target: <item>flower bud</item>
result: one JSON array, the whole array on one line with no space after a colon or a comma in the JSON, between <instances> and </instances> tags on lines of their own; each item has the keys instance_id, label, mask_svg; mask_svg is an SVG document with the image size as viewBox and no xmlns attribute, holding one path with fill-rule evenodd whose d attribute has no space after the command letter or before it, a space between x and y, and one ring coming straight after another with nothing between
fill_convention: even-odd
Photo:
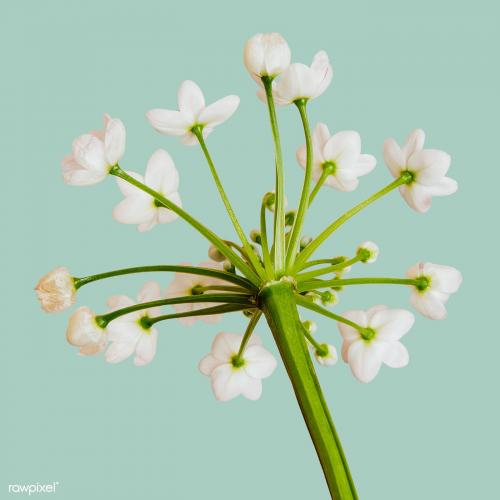
<instances>
[{"instance_id":1,"label":"flower bud","mask_svg":"<svg viewBox=\"0 0 500 500\"><path fill-rule=\"evenodd\" d=\"M66 334L67 341L72 345L80 347L80 354L85 355L93 355L98 353L104 349L106 345L106 336L105 329L99 325L93 312L88 307L84 306L77 309L70 318L67 329Z\"/></svg>"},{"instance_id":2,"label":"flower bud","mask_svg":"<svg viewBox=\"0 0 500 500\"><path fill-rule=\"evenodd\" d=\"M293 226L295 219L296 215L296 211L294 210L290 210L292 211L288 211L285 215L285 226L289 226L289 227Z\"/></svg>"},{"instance_id":3,"label":"flower bud","mask_svg":"<svg viewBox=\"0 0 500 500\"><path fill-rule=\"evenodd\" d=\"M325 306L330 306L335 304L339 302L339 297L336 291L332 290L328 290L321 293L321 303Z\"/></svg>"},{"instance_id":4,"label":"flower bud","mask_svg":"<svg viewBox=\"0 0 500 500\"><path fill-rule=\"evenodd\" d=\"M244 63L247 69L252 76L257 77L267 76L274 77L280 74L290 65L291 57L291 52L287 43L281 35L277 33L268 33L264 34L260 33L255 35L246 42L244 49Z\"/></svg>"},{"instance_id":5,"label":"flower bud","mask_svg":"<svg viewBox=\"0 0 500 500\"><path fill-rule=\"evenodd\" d=\"M255 229L252 229L250 233L250 240L260 245L261 243L261 234L259 230Z\"/></svg>"},{"instance_id":6,"label":"flower bud","mask_svg":"<svg viewBox=\"0 0 500 500\"><path fill-rule=\"evenodd\" d=\"M377 245L373 242L369 241L365 241L358 246L357 251L357 255L360 259L361 262L366 263L372 263L376 261L379 253L379 249Z\"/></svg>"},{"instance_id":7,"label":"flower bud","mask_svg":"<svg viewBox=\"0 0 500 500\"><path fill-rule=\"evenodd\" d=\"M227 259L226 258L215 245L210 245L208 252L208 256L212 261L219 262L223 262Z\"/></svg>"},{"instance_id":8,"label":"flower bud","mask_svg":"<svg viewBox=\"0 0 500 500\"><path fill-rule=\"evenodd\" d=\"M302 322L302 324L305 330L310 334L314 334L317 330L317 325L314 321L310 320L306 320Z\"/></svg>"},{"instance_id":9,"label":"flower bud","mask_svg":"<svg viewBox=\"0 0 500 500\"><path fill-rule=\"evenodd\" d=\"M318 363L324 366L331 366L337 363L338 357L337 352L335 346L327 344L321 344L322 351L315 350L314 354L316 359Z\"/></svg>"},{"instance_id":10,"label":"flower bud","mask_svg":"<svg viewBox=\"0 0 500 500\"><path fill-rule=\"evenodd\" d=\"M302 251L305 247L311 243L312 239L312 237L308 236L303 236L300 241L300 250Z\"/></svg>"},{"instance_id":11,"label":"flower bud","mask_svg":"<svg viewBox=\"0 0 500 500\"><path fill-rule=\"evenodd\" d=\"M235 273L235 268L233 264L228 260L225 260L223 264L223 267L224 271L232 273Z\"/></svg>"},{"instance_id":12,"label":"flower bud","mask_svg":"<svg viewBox=\"0 0 500 500\"><path fill-rule=\"evenodd\" d=\"M70 307L75 302L76 296L76 290L73 278L65 267L58 267L41 278L35 288L36 293L41 304L43 310L47 312L59 312Z\"/></svg>"}]
</instances>

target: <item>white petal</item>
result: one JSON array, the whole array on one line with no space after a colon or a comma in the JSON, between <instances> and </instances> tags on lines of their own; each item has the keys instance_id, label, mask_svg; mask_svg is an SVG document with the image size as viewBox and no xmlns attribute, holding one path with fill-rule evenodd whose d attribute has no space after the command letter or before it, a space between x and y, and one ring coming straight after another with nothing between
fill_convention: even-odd
<instances>
[{"instance_id":1,"label":"white petal","mask_svg":"<svg viewBox=\"0 0 500 500\"><path fill-rule=\"evenodd\" d=\"M450 266L427 263L425 265L425 272L429 274L432 277L431 288L447 294L455 293L459 288L462 282L462 276L459 270Z\"/></svg>"},{"instance_id":2,"label":"white petal","mask_svg":"<svg viewBox=\"0 0 500 500\"><path fill-rule=\"evenodd\" d=\"M226 362L230 361L231 357L238 352L243 336L231 333L221 332L215 338L211 350L213 355L218 359Z\"/></svg>"},{"instance_id":3,"label":"white petal","mask_svg":"<svg viewBox=\"0 0 500 500\"><path fill-rule=\"evenodd\" d=\"M367 321L367 325L371 324L371 320L375 314L376 314L381 311L387 310L388 308L387 306L383 305L377 305L372 307L366 311Z\"/></svg>"},{"instance_id":4,"label":"white petal","mask_svg":"<svg viewBox=\"0 0 500 500\"><path fill-rule=\"evenodd\" d=\"M64 182L69 185L84 186L96 184L104 179L108 172L105 170L98 172L86 169L77 162L72 155L68 155L62 160L61 164Z\"/></svg>"},{"instance_id":5,"label":"white petal","mask_svg":"<svg viewBox=\"0 0 500 500\"><path fill-rule=\"evenodd\" d=\"M149 334L147 333L143 333L140 338L137 344L135 349L136 357L134 361L136 366L143 366L150 363L154 358L156 353L157 347L157 343L158 333L156 329L151 329Z\"/></svg>"},{"instance_id":6,"label":"white petal","mask_svg":"<svg viewBox=\"0 0 500 500\"><path fill-rule=\"evenodd\" d=\"M92 172L96 175L104 175L107 173L105 156L104 155L104 145L102 141L89 134L84 134L75 139L73 143L73 156L76 162L84 168Z\"/></svg>"},{"instance_id":7,"label":"white petal","mask_svg":"<svg viewBox=\"0 0 500 500\"><path fill-rule=\"evenodd\" d=\"M107 123L105 131L104 141L105 153L108 165L112 166L118 163L124 154L126 142L126 133L125 128L121 120L117 119L110 119Z\"/></svg>"},{"instance_id":8,"label":"white petal","mask_svg":"<svg viewBox=\"0 0 500 500\"><path fill-rule=\"evenodd\" d=\"M419 184L415 182L410 185L404 185L399 187L400 192L407 203L410 207L420 213L424 213L428 211L431 206L432 198L428 188Z\"/></svg>"},{"instance_id":9,"label":"white petal","mask_svg":"<svg viewBox=\"0 0 500 500\"><path fill-rule=\"evenodd\" d=\"M323 149L323 153L325 160L335 162L338 168L348 168L355 165L359 157L361 149L361 140L359 134L355 131L343 131L335 134L329 139Z\"/></svg>"},{"instance_id":10,"label":"white petal","mask_svg":"<svg viewBox=\"0 0 500 500\"><path fill-rule=\"evenodd\" d=\"M227 401L234 398L243 392L251 379L246 374L241 368L236 370L229 364L224 364L214 369L211 375L212 379L212 388L217 399L221 401Z\"/></svg>"},{"instance_id":11,"label":"white petal","mask_svg":"<svg viewBox=\"0 0 500 500\"><path fill-rule=\"evenodd\" d=\"M245 361L244 369L249 376L258 379L268 378L274 371L277 365L277 362L273 355L260 345L254 345L246 348L243 357Z\"/></svg>"},{"instance_id":12,"label":"white petal","mask_svg":"<svg viewBox=\"0 0 500 500\"><path fill-rule=\"evenodd\" d=\"M376 159L373 155L365 154L360 154L356 163L354 167L354 171L357 176L365 175L371 172L375 168L376 164Z\"/></svg>"},{"instance_id":13,"label":"white petal","mask_svg":"<svg viewBox=\"0 0 500 500\"><path fill-rule=\"evenodd\" d=\"M434 196L443 196L450 195L456 192L458 188L458 184L455 180L448 177L443 177L443 178L429 186L427 186L427 189L430 194Z\"/></svg>"},{"instance_id":14,"label":"white petal","mask_svg":"<svg viewBox=\"0 0 500 500\"><path fill-rule=\"evenodd\" d=\"M382 343L375 342L373 341L367 344L362 340L358 340L349 347L348 354L348 359L349 365L353 374L360 382L367 383L373 380L380 370L384 353L386 346Z\"/></svg>"},{"instance_id":15,"label":"white petal","mask_svg":"<svg viewBox=\"0 0 500 500\"><path fill-rule=\"evenodd\" d=\"M205 101L204 96L199 86L194 82L190 80L186 80L181 83L178 92L178 102L179 110L187 115L191 115L195 121L199 113L205 106Z\"/></svg>"},{"instance_id":16,"label":"white petal","mask_svg":"<svg viewBox=\"0 0 500 500\"><path fill-rule=\"evenodd\" d=\"M388 366L394 368L400 368L406 366L409 362L409 354L406 348L402 343L398 342L391 342L387 347L387 348L383 355L383 362Z\"/></svg>"},{"instance_id":17,"label":"white petal","mask_svg":"<svg viewBox=\"0 0 500 500\"><path fill-rule=\"evenodd\" d=\"M146 184L153 189L160 192L165 195L177 191L179 184L179 175L172 159L168 152L162 149L157 149L150 158L147 165L145 177Z\"/></svg>"},{"instance_id":18,"label":"white petal","mask_svg":"<svg viewBox=\"0 0 500 500\"><path fill-rule=\"evenodd\" d=\"M406 160L413 154L417 152L422 150L424 145L425 139L425 132L421 129L416 129L411 132L407 138L406 142L402 149L403 154Z\"/></svg>"},{"instance_id":19,"label":"white petal","mask_svg":"<svg viewBox=\"0 0 500 500\"><path fill-rule=\"evenodd\" d=\"M413 290L410 297L411 304L423 315L434 320L440 320L445 318L447 314L446 308L442 300L432 291L427 291L422 293L417 290Z\"/></svg>"},{"instance_id":20,"label":"white petal","mask_svg":"<svg viewBox=\"0 0 500 500\"><path fill-rule=\"evenodd\" d=\"M113 342L108 348L105 354L105 358L108 363L118 363L126 359L131 356L135 349L135 344L127 343Z\"/></svg>"},{"instance_id":21,"label":"white petal","mask_svg":"<svg viewBox=\"0 0 500 500\"><path fill-rule=\"evenodd\" d=\"M109 340L121 343L130 343L135 345L143 331L138 322L140 315L138 311L121 316L110 322L107 328Z\"/></svg>"},{"instance_id":22,"label":"white petal","mask_svg":"<svg viewBox=\"0 0 500 500\"><path fill-rule=\"evenodd\" d=\"M307 150L305 145L303 145L298 148L296 155L297 160L299 164L302 168L306 168L307 160Z\"/></svg>"},{"instance_id":23,"label":"white petal","mask_svg":"<svg viewBox=\"0 0 500 500\"><path fill-rule=\"evenodd\" d=\"M376 332L377 339L388 341L398 340L410 330L414 323L415 319L412 313L403 309L387 309L376 312L370 320L370 325Z\"/></svg>"},{"instance_id":24,"label":"white petal","mask_svg":"<svg viewBox=\"0 0 500 500\"><path fill-rule=\"evenodd\" d=\"M328 141L330 139L331 135L328 128L326 124L322 123L317 123L314 129L312 136L312 141L314 146L318 149L322 151L324 147Z\"/></svg>"},{"instance_id":25,"label":"white petal","mask_svg":"<svg viewBox=\"0 0 500 500\"><path fill-rule=\"evenodd\" d=\"M406 160L405 156L400 147L397 143L393 138L389 138L384 141L383 148L383 152L384 160L390 171L392 175L396 178L400 176L401 171L406 169Z\"/></svg>"},{"instance_id":26,"label":"white petal","mask_svg":"<svg viewBox=\"0 0 500 500\"><path fill-rule=\"evenodd\" d=\"M116 295L112 296L108 299L107 304L111 311L128 307L135 304L136 302L127 296L123 295Z\"/></svg>"},{"instance_id":27,"label":"white petal","mask_svg":"<svg viewBox=\"0 0 500 500\"><path fill-rule=\"evenodd\" d=\"M352 192L358 187L359 183L358 179L345 174L343 169L342 171L338 170L335 175L330 175L325 182L328 185L340 191L345 192Z\"/></svg>"},{"instance_id":28,"label":"white petal","mask_svg":"<svg viewBox=\"0 0 500 500\"><path fill-rule=\"evenodd\" d=\"M154 217L150 220L146 222L140 223L137 228L139 232L145 232L150 230L157 224L158 220L158 213L156 213Z\"/></svg>"},{"instance_id":29,"label":"white petal","mask_svg":"<svg viewBox=\"0 0 500 500\"><path fill-rule=\"evenodd\" d=\"M213 356L210 354L208 354L200 361L198 367L201 373L207 376L210 376L213 370L217 367L224 363L219 360L218 360Z\"/></svg>"},{"instance_id":30,"label":"white petal","mask_svg":"<svg viewBox=\"0 0 500 500\"><path fill-rule=\"evenodd\" d=\"M239 105L240 100L238 96L234 95L229 95L213 103L205 108L199 115L198 120L201 123L213 126L223 123L225 121L235 112Z\"/></svg>"},{"instance_id":31,"label":"white petal","mask_svg":"<svg viewBox=\"0 0 500 500\"><path fill-rule=\"evenodd\" d=\"M141 195L145 197L145 198L149 198L149 195L141 190L137 187L130 183L120 178L116 178L119 189L124 196L137 196ZM130 171L125 172L138 181L144 184L144 180L143 176L137 173Z\"/></svg>"},{"instance_id":32,"label":"white petal","mask_svg":"<svg viewBox=\"0 0 500 500\"><path fill-rule=\"evenodd\" d=\"M318 81L317 76L308 66L300 63L295 63L290 65L277 81L275 87L276 100L277 104L291 103L299 98L309 98L314 96L316 90Z\"/></svg>"},{"instance_id":33,"label":"white petal","mask_svg":"<svg viewBox=\"0 0 500 500\"><path fill-rule=\"evenodd\" d=\"M167 135L180 136L185 134L194 124L194 123L190 116L178 111L162 109L154 109L149 111L148 111L146 115L154 129L163 134Z\"/></svg>"},{"instance_id":34,"label":"white petal","mask_svg":"<svg viewBox=\"0 0 500 500\"><path fill-rule=\"evenodd\" d=\"M153 200L151 197L135 196L129 196L121 201L121 202L113 208L113 218L118 222L125 224L138 224L152 222L150 221L156 217L156 208L153 204Z\"/></svg>"},{"instance_id":35,"label":"white petal","mask_svg":"<svg viewBox=\"0 0 500 500\"><path fill-rule=\"evenodd\" d=\"M262 392L262 383L260 379L249 378L246 382L243 388L241 393L246 399L254 401L260 399Z\"/></svg>"},{"instance_id":36,"label":"white petal","mask_svg":"<svg viewBox=\"0 0 500 500\"><path fill-rule=\"evenodd\" d=\"M418 152L409 157L407 164L409 170L416 173L416 181L420 184L431 186L441 180L449 169L451 161L451 156L441 150L429 150L431 149Z\"/></svg>"},{"instance_id":37,"label":"white petal","mask_svg":"<svg viewBox=\"0 0 500 500\"><path fill-rule=\"evenodd\" d=\"M323 93L330 84L333 76L333 70L326 52L321 49L314 57L311 65L311 69L316 73L317 83L316 89L315 93L313 97L317 97Z\"/></svg>"},{"instance_id":38,"label":"white petal","mask_svg":"<svg viewBox=\"0 0 500 500\"><path fill-rule=\"evenodd\" d=\"M152 280L145 283L142 287L139 293L138 298L138 302L141 303L159 300L161 299L161 288L159 283L153 280Z\"/></svg>"},{"instance_id":39,"label":"white petal","mask_svg":"<svg viewBox=\"0 0 500 500\"><path fill-rule=\"evenodd\" d=\"M319 364L323 366L332 366L336 364L338 360L338 357L337 352L335 346L328 344L327 346L328 350L328 354L325 356L319 356L319 355L315 353L315 357ZM346 355L347 357L347 352Z\"/></svg>"}]
</instances>

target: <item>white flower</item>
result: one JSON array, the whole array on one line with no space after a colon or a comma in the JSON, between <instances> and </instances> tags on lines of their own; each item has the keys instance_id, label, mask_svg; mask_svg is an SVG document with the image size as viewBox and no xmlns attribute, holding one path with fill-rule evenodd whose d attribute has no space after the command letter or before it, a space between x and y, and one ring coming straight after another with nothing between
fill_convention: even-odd
<instances>
[{"instance_id":1,"label":"white flower","mask_svg":"<svg viewBox=\"0 0 500 500\"><path fill-rule=\"evenodd\" d=\"M361 258L361 262L366 263L373 263L377 260L379 253L379 248L374 242L370 241L365 241L360 244L357 249L357 253Z\"/></svg>"},{"instance_id":2,"label":"white flower","mask_svg":"<svg viewBox=\"0 0 500 500\"><path fill-rule=\"evenodd\" d=\"M205 138L213 131L214 127L226 121L237 109L240 99L235 95L230 95L218 100L206 107L204 96L201 90L195 82L187 80L181 83L178 93L178 104L179 110L154 109L147 112L147 117L154 129L165 135L182 136L182 143L190 145L198 144L197 137L190 131L194 126L199 125L203 126L203 134Z\"/></svg>"},{"instance_id":3,"label":"white flower","mask_svg":"<svg viewBox=\"0 0 500 500\"><path fill-rule=\"evenodd\" d=\"M333 70L330 64L328 56L325 51L319 51L314 57L310 67L301 63L295 63L290 65L277 79L273 81L273 96L277 105L288 105L299 99L310 99L318 97L324 92L331 82L333 74ZM264 89L260 89L258 93L259 96L265 103L266 99Z\"/></svg>"},{"instance_id":4,"label":"white flower","mask_svg":"<svg viewBox=\"0 0 500 500\"><path fill-rule=\"evenodd\" d=\"M260 33L255 35L246 42L244 49L244 63L247 69L253 78L259 78L265 76L275 77L284 71L290 65L291 55L290 49L284 38L279 33L268 33L264 34Z\"/></svg>"},{"instance_id":5,"label":"white flower","mask_svg":"<svg viewBox=\"0 0 500 500\"><path fill-rule=\"evenodd\" d=\"M106 334L106 330L97 323L95 314L88 307L84 306L77 309L70 317L66 333L67 341L71 344L80 348L80 354L85 355L94 355L100 352L105 348L107 341Z\"/></svg>"},{"instance_id":6,"label":"white flower","mask_svg":"<svg viewBox=\"0 0 500 500\"><path fill-rule=\"evenodd\" d=\"M138 230L142 232L152 229L157 224L168 223L178 218L176 213L158 204L152 196L122 179L117 179L118 186L125 197L113 210L113 217L119 222L126 224L138 224ZM141 175L133 172L127 172L132 177L156 191L180 207L181 201L178 191L179 183L179 174L170 155L165 150L159 149L151 157L148 162L144 179Z\"/></svg>"},{"instance_id":7,"label":"white flower","mask_svg":"<svg viewBox=\"0 0 500 500\"><path fill-rule=\"evenodd\" d=\"M111 321L107 326L108 336L111 343L105 354L106 361L110 363L119 363L135 353L134 364L139 367L151 362L156 354L158 333L154 326L147 328L141 320L154 317L160 315L160 308L156 307L136 311L119 317ZM113 296L107 302L112 311L136 304L153 301L161 299L160 285L153 280L143 285L136 302L126 296Z\"/></svg>"},{"instance_id":8,"label":"white flower","mask_svg":"<svg viewBox=\"0 0 500 500\"><path fill-rule=\"evenodd\" d=\"M337 352L335 346L328 344L321 344L321 348L327 352L323 353L314 350L314 355L318 363L324 366L332 366L336 364L338 360Z\"/></svg>"},{"instance_id":9,"label":"white flower","mask_svg":"<svg viewBox=\"0 0 500 500\"><path fill-rule=\"evenodd\" d=\"M425 134L423 130L417 128L408 137L404 146L400 147L393 138L386 139L383 146L384 159L392 174L396 179L404 172L410 172L413 176L412 184L406 184L399 187L400 192L410 207L419 212L424 213L431 207L432 196L441 196L450 195L458 190L457 181L445 176L450 166L451 160L450 156L443 151L431 149L423 149Z\"/></svg>"},{"instance_id":10,"label":"white flower","mask_svg":"<svg viewBox=\"0 0 500 500\"><path fill-rule=\"evenodd\" d=\"M361 382L366 383L372 381L378 373L383 362L391 368L398 368L406 366L409 361L409 354L403 344L399 342L400 338L407 333L412 326L415 318L410 312L400 309L389 309L385 306L375 306L367 311L353 310L345 313L344 317L356 323L365 329L363 336L357 329L338 321L338 327L343 338L342 353L343 360L348 363L354 376Z\"/></svg>"},{"instance_id":11,"label":"white flower","mask_svg":"<svg viewBox=\"0 0 500 500\"><path fill-rule=\"evenodd\" d=\"M85 186L100 182L107 176L110 168L119 162L124 153L126 138L125 128L122 121L104 114L104 130L95 131L79 136L73 141L72 154L65 157L61 163L64 182L71 185Z\"/></svg>"},{"instance_id":12,"label":"white flower","mask_svg":"<svg viewBox=\"0 0 500 500\"><path fill-rule=\"evenodd\" d=\"M374 156L367 154L361 154L361 142L360 135L355 131L342 131L331 136L327 126L319 122L312 133L313 155L312 177L317 182L325 171L330 174L326 177L325 184L341 191L354 191L358 186L359 182L358 177L365 175L372 171L377 163ZM297 160L302 168L306 168L307 157L306 146L302 145L297 152Z\"/></svg>"},{"instance_id":13,"label":"white flower","mask_svg":"<svg viewBox=\"0 0 500 500\"><path fill-rule=\"evenodd\" d=\"M420 280L423 286L412 286L411 303L417 310L425 316L431 319L445 319L447 312L444 304L448 301L450 295L458 290L462 281L462 274L456 269L449 266L421 262L411 267L406 273L409 278Z\"/></svg>"},{"instance_id":14,"label":"white flower","mask_svg":"<svg viewBox=\"0 0 500 500\"><path fill-rule=\"evenodd\" d=\"M171 298L183 296L197 295L204 293L201 287L211 286L228 285L225 281L209 276L203 276L177 272L174 279L167 288L165 296ZM182 313L192 311L196 311L221 304L213 303L201 302L197 303L176 304L172 306L178 313ZM219 321L221 314L215 315L195 316L179 318L180 322L187 326L194 324L197 320L201 320L207 323L212 324ZM206 261L199 264L199 267L207 268L222 271L222 264L211 261ZM190 266L189 262L181 265ZM205 293L215 293L209 290Z\"/></svg>"},{"instance_id":15,"label":"white flower","mask_svg":"<svg viewBox=\"0 0 500 500\"><path fill-rule=\"evenodd\" d=\"M254 333L250 338L239 364L235 362L243 336L230 333L219 333L212 344L211 353L204 357L199 364L199 370L205 375L211 377L212 383L212 388L216 398L221 401L228 401L241 394L246 398L252 400L258 400L262 393L262 379L269 377L275 369L277 364L276 359L267 350L262 347L260 338Z\"/></svg>"},{"instance_id":16,"label":"white flower","mask_svg":"<svg viewBox=\"0 0 500 500\"><path fill-rule=\"evenodd\" d=\"M58 267L41 278L35 288L36 293L41 304L43 310L47 312L58 312L68 308L75 302L76 296L76 290L74 280L66 267Z\"/></svg>"}]
</instances>

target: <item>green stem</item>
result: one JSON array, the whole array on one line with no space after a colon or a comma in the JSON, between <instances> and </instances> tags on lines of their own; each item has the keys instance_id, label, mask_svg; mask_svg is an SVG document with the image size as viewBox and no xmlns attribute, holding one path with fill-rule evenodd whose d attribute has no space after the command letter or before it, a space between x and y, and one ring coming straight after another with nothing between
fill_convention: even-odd
<instances>
[{"instance_id":1,"label":"green stem","mask_svg":"<svg viewBox=\"0 0 500 500\"><path fill-rule=\"evenodd\" d=\"M310 189L310 185L312 174L313 152L311 134L306 110L307 100L301 99L295 102L300 114L303 126L306 143L307 156L304 180L299 205L292 229L290 239L288 245L286 259L286 269L290 272L294 264L296 255L298 248L302 227L307 209L309 205Z\"/></svg>"},{"instance_id":2,"label":"green stem","mask_svg":"<svg viewBox=\"0 0 500 500\"><path fill-rule=\"evenodd\" d=\"M365 330L362 326L344 317L331 312L299 294L296 294L295 296L297 304L303 307L323 315L327 317L336 321L341 322L350 326L361 332Z\"/></svg>"},{"instance_id":3,"label":"green stem","mask_svg":"<svg viewBox=\"0 0 500 500\"><path fill-rule=\"evenodd\" d=\"M191 129L191 131L197 138L207 161L213 178L220 195L225 206L227 212L250 261L254 268L261 278L265 279L266 277L265 273L248 240L238 220L223 186L205 142L202 131L204 126L198 125Z\"/></svg>"},{"instance_id":4,"label":"green stem","mask_svg":"<svg viewBox=\"0 0 500 500\"><path fill-rule=\"evenodd\" d=\"M393 284L419 287L421 280L417 279L395 278L375 278L358 278L344 279L322 280L318 280L304 281L298 284L298 290L301 292L322 288L339 287L353 285L378 284Z\"/></svg>"},{"instance_id":5,"label":"green stem","mask_svg":"<svg viewBox=\"0 0 500 500\"><path fill-rule=\"evenodd\" d=\"M249 281L245 278L223 271L219 271L207 268L203 268L190 266L174 265L151 265L149 266L143 266L124 268L108 272L95 274L80 278L74 278L76 289L92 282L117 276L139 273L156 272L175 272L213 277L219 279L238 285L248 290L256 290L257 288Z\"/></svg>"},{"instance_id":6,"label":"green stem","mask_svg":"<svg viewBox=\"0 0 500 500\"><path fill-rule=\"evenodd\" d=\"M310 344L314 347L317 352L324 352L324 348L322 347L320 343L318 343L310 333L304 328L303 330L303 334Z\"/></svg>"},{"instance_id":7,"label":"green stem","mask_svg":"<svg viewBox=\"0 0 500 500\"><path fill-rule=\"evenodd\" d=\"M242 339L239 350L235 359L236 364L241 361L244 351L253 332L259 320L262 315L262 311L256 311L251 318Z\"/></svg>"},{"instance_id":8,"label":"green stem","mask_svg":"<svg viewBox=\"0 0 500 500\"><path fill-rule=\"evenodd\" d=\"M152 318L148 318L147 322L148 326L151 326L158 322L172 319L188 317L203 316L220 314L241 311L249 308L238 304L227 304L218 306L210 307L193 311L189 311L180 313L176 313L158 316Z\"/></svg>"},{"instance_id":9,"label":"green stem","mask_svg":"<svg viewBox=\"0 0 500 500\"><path fill-rule=\"evenodd\" d=\"M259 297L261 306L272 332L294 390L299 405L321 464L332 499L339 500L354 500L358 498L345 456L317 378L303 334L304 328L300 321L297 310L292 285L284 279L278 282L274 282L263 288Z\"/></svg>"},{"instance_id":10,"label":"green stem","mask_svg":"<svg viewBox=\"0 0 500 500\"><path fill-rule=\"evenodd\" d=\"M321 175L312 191L311 192L309 198L309 206L311 205L314 199L322 186L328 177L331 173L331 170L326 169L324 168Z\"/></svg>"},{"instance_id":11,"label":"green stem","mask_svg":"<svg viewBox=\"0 0 500 500\"><path fill-rule=\"evenodd\" d=\"M261 203L260 220L261 244L265 270L267 273L268 277L271 277L273 273L273 266L269 250L269 247L267 235L266 212L267 212L265 203Z\"/></svg>"},{"instance_id":12,"label":"green stem","mask_svg":"<svg viewBox=\"0 0 500 500\"><path fill-rule=\"evenodd\" d=\"M203 292L212 290L215 291L224 291L238 293L248 294L249 290L244 288L232 286L216 285L209 285L205 286L199 286L195 287L199 292Z\"/></svg>"},{"instance_id":13,"label":"green stem","mask_svg":"<svg viewBox=\"0 0 500 500\"><path fill-rule=\"evenodd\" d=\"M334 265L340 263L344 262L345 258L343 257L333 257L335 258L330 258L318 259L307 262L301 266L300 271L317 265L326 264Z\"/></svg>"},{"instance_id":14,"label":"green stem","mask_svg":"<svg viewBox=\"0 0 500 500\"><path fill-rule=\"evenodd\" d=\"M305 262L329 236L349 219L375 201L402 185L411 181L404 171L400 178L397 179L348 211L332 223L303 250L298 257L295 264L298 269Z\"/></svg>"},{"instance_id":15,"label":"green stem","mask_svg":"<svg viewBox=\"0 0 500 500\"><path fill-rule=\"evenodd\" d=\"M261 77L265 90L275 150L276 182L276 205L274 215L274 261L275 273L278 277L282 275L285 269L285 243L284 239L285 227L284 179L283 164L283 159L281 147L280 137L272 89L272 77L266 76Z\"/></svg>"},{"instance_id":16,"label":"green stem","mask_svg":"<svg viewBox=\"0 0 500 500\"><path fill-rule=\"evenodd\" d=\"M297 281L305 281L318 276L332 272L338 271L343 269L357 262L361 259L361 256L356 256L340 263L329 266L297 275Z\"/></svg>"},{"instance_id":17,"label":"green stem","mask_svg":"<svg viewBox=\"0 0 500 500\"><path fill-rule=\"evenodd\" d=\"M214 245L219 249L221 253L227 257L254 285L258 285L261 281L259 277L245 262L245 261L226 245L222 239L180 207L165 197L160 193L152 189L134 178L121 169L118 164L110 168L109 173L126 181L152 196L156 200L167 208L178 215L193 227Z\"/></svg>"},{"instance_id":18,"label":"green stem","mask_svg":"<svg viewBox=\"0 0 500 500\"><path fill-rule=\"evenodd\" d=\"M213 303L238 304L251 307L256 305L252 302L253 296L249 295L247 296L240 294L201 294L199 295L192 295L152 301L139 303L98 316L99 319L104 326L113 320L121 316L140 310L169 305L192 303Z\"/></svg>"}]
</instances>

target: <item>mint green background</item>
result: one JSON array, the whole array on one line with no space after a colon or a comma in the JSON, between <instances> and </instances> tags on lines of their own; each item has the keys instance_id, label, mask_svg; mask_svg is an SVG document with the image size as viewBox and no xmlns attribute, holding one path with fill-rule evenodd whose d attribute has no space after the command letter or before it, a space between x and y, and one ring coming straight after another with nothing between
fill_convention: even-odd
<instances>
[{"instance_id":1,"label":"mint green background","mask_svg":"<svg viewBox=\"0 0 500 500\"><path fill-rule=\"evenodd\" d=\"M197 366L218 330L242 332L244 320L233 314L216 327L163 324L157 357L149 367L137 370L130 361L111 367L100 358L79 358L63 338L69 313L43 315L31 291L39 276L59 264L80 275L128 265L204 260L207 245L181 221L143 234L113 221L110 212L121 197L112 180L90 188L70 188L60 181L59 163L76 135L99 126L103 110L124 120L129 141L123 166L141 172L150 154L158 147L169 149L181 173L181 190L185 206L225 236L232 233L199 151L154 133L143 115L151 107L173 107L179 81L190 77L202 86L209 102L233 92L243 99L236 115L211 135L209 144L244 227L255 227L260 195L273 185L272 146L265 111L241 62L243 42L257 31L279 31L289 40L295 61L309 62L316 50L327 49L334 64L334 81L326 94L310 105L311 122L324 121L334 130L354 128L362 134L364 151L378 155L379 165L354 194L322 191L307 221L307 231L315 235L328 220L390 180L380 154L382 140L391 135L401 141L414 126L426 129L429 146L448 150L454 158L450 175L459 181L460 191L453 197L437 199L428 215L414 214L396 194L383 200L345 226L325 247L325 252L347 254L363 239L375 239L382 251L376 266L354 271L374 275L399 275L419 259L454 265L464 272L464 287L449 303L449 319L435 323L420 317L405 339L412 361L404 371L385 368L371 385L358 384L343 363L319 372L362 499L389 500L494 498L498 493L498 323L497 319L498 177L498 15L493 2L340 2L315 0L295 5L288 1L218 2L91 1L12 2L3 6L0 30L3 75L1 80L2 262L1 435L0 498L7 497L7 484L59 481L58 499L160 499L327 499L322 475L282 366L264 385L264 396L258 404L239 399L228 404L217 403ZM285 153L289 201L295 203L302 173L293 156L303 137L295 109L279 110ZM381 303L408 308L407 289L376 287L345 290L338 311ZM108 295L123 292L135 295L143 280L132 276L84 288L78 300L102 312ZM319 336L340 346L336 325L318 318ZM268 349L277 352L263 323L258 329ZM167 276L157 276L166 287Z\"/></svg>"}]
</instances>

